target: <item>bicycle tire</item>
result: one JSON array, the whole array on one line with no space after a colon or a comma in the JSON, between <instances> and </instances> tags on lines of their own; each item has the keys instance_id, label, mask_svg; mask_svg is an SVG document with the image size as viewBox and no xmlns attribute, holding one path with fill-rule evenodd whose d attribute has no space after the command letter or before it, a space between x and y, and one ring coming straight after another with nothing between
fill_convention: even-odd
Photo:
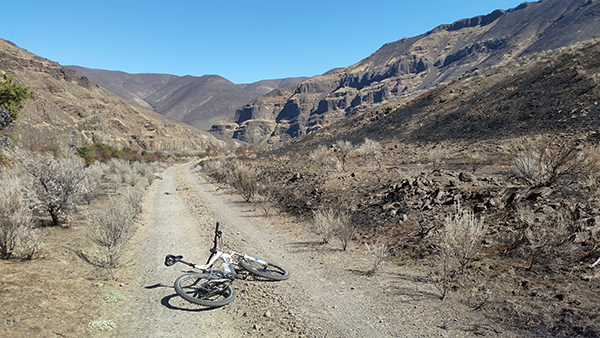
<instances>
[{"instance_id":1,"label":"bicycle tire","mask_svg":"<svg viewBox=\"0 0 600 338\"><path fill-rule=\"evenodd\" d=\"M234 300L235 294L235 290L229 282L212 282L206 278L210 275L206 273L188 273L177 278L174 285L175 290L179 296L190 302L207 307L220 307L229 304Z\"/></svg>"},{"instance_id":2,"label":"bicycle tire","mask_svg":"<svg viewBox=\"0 0 600 338\"><path fill-rule=\"evenodd\" d=\"M266 278L272 280L285 280L289 278L289 273L286 269L279 265L275 263L268 262L266 267L259 263L254 261L241 258L239 262L239 265L246 270L255 275Z\"/></svg>"}]
</instances>

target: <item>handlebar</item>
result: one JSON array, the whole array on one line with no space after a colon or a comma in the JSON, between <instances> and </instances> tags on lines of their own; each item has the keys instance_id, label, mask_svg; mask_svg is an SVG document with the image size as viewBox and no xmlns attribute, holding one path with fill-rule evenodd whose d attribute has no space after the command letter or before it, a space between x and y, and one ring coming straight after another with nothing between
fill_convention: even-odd
<instances>
[{"instance_id":1,"label":"handlebar","mask_svg":"<svg viewBox=\"0 0 600 338\"><path fill-rule=\"evenodd\" d=\"M220 224L218 221L216 224L214 240L213 241L213 246L210 250L211 253L210 256L209 256L206 264L208 264L217 251L217 243L218 239L222 236L222 232L223 231L219 230Z\"/></svg>"}]
</instances>

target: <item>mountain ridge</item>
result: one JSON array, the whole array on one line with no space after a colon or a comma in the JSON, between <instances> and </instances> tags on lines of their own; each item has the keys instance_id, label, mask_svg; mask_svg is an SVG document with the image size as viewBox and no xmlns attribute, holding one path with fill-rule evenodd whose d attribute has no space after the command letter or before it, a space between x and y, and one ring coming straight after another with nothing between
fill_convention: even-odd
<instances>
[{"instance_id":1,"label":"mountain ridge","mask_svg":"<svg viewBox=\"0 0 600 338\"><path fill-rule=\"evenodd\" d=\"M309 133L370 106L392 100L433 87L475 70L494 66L542 50L553 49L600 36L600 2L590 0L546 0L535 2L527 2L509 10L497 10L487 15L459 20L451 24L444 24L420 35L385 44L378 50L359 62L339 71L312 77L289 88L284 88L260 97L236 111L234 117L214 125L211 132L266 146L278 146L292 139Z\"/></svg>"},{"instance_id":2,"label":"mountain ridge","mask_svg":"<svg viewBox=\"0 0 600 338\"><path fill-rule=\"evenodd\" d=\"M186 123L203 130L208 130L216 123L233 115L236 109L246 104L261 95L283 86L288 86L307 79L307 77L295 77L279 79L268 79L246 84L236 84L219 75L211 74L196 76L189 75L181 76L168 74L148 73L131 74L126 72L88 68L72 65L68 67L74 70L80 75L123 98L164 115Z\"/></svg>"}]
</instances>

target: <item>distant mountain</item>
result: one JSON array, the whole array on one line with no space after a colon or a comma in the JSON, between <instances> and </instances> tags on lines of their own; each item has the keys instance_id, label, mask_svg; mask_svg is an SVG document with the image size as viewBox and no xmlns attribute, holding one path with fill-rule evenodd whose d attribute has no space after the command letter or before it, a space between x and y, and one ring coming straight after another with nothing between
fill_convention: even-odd
<instances>
[{"instance_id":1,"label":"distant mountain","mask_svg":"<svg viewBox=\"0 0 600 338\"><path fill-rule=\"evenodd\" d=\"M277 89L257 99L236 111L234 117L216 124L210 131L261 145L271 144L276 146L293 138L307 134L362 109L431 88L477 69L483 69L504 63L537 52L566 46L600 36L600 0L545 0L533 3L524 3L514 9L494 11L490 14L457 21L451 24L441 25L424 34L386 44L367 58L347 68L320 75L286 88Z\"/></svg>"},{"instance_id":2,"label":"distant mountain","mask_svg":"<svg viewBox=\"0 0 600 338\"><path fill-rule=\"evenodd\" d=\"M137 150L160 151L202 151L211 145L223 148L232 148L237 145L215 139L213 135L131 103L92 83L87 78L79 76L72 70L59 64L28 52L5 40L0 39L0 72L11 73L20 85L28 86L36 93L36 98L26 102L17 120L4 129L4 133L16 135L21 144L39 149L47 147L54 147L62 150L97 143L104 143L118 148L127 147Z\"/></svg>"},{"instance_id":3,"label":"distant mountain","mask_svg":"<svg viewBox=\"0 0 600 338\"><path fill-rule=\"evenodd\" d=\"M249 84L236 84L218 75L190 76L179 76L164 74L132 74L121 72L86 68L78 66L68 66L80 76L84 76L94 83L114 93L123 98L164 115L194 126L203 130L209 130L213 124L232 116L238 108L257 98L259 95L267 93L275 89L289 86L307 79L306 77L265 80Z\"/></svg>"}]
</instances>

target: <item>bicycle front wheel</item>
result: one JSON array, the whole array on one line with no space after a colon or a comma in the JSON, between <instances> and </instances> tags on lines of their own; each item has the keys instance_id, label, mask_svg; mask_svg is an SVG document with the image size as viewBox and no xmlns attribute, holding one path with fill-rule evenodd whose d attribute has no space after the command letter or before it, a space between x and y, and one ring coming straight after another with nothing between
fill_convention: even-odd
<instances>
[{"instance_id":1,"label":"bicycle front wheel","mask_svg":"<svg viewBox=\"0 0 600 338\"><path fill-rule=\"evenodd\" d=\"M235 291L230 281L216 281L208 279L209 274L205 273L191 273L180 276L176 280L174 286L175 290L179 296L190 302L204 306L211 307L218 307L226 305L232 302L235 296Z\"/></svg>"},{"instance_id":2,"label":"bicycle front wheel","mask_svg":"<svg viewBox=\"0 0 600 338\"><path fill-rule=\"evenodd\" d=\"M289 272L284 268L277 264L269 262L265 265L252 260L247 260L243 258L238 262L240 266L251 273L258 276L273 280L285 280L289 278Z\"/></svg>"}]
</instances>

